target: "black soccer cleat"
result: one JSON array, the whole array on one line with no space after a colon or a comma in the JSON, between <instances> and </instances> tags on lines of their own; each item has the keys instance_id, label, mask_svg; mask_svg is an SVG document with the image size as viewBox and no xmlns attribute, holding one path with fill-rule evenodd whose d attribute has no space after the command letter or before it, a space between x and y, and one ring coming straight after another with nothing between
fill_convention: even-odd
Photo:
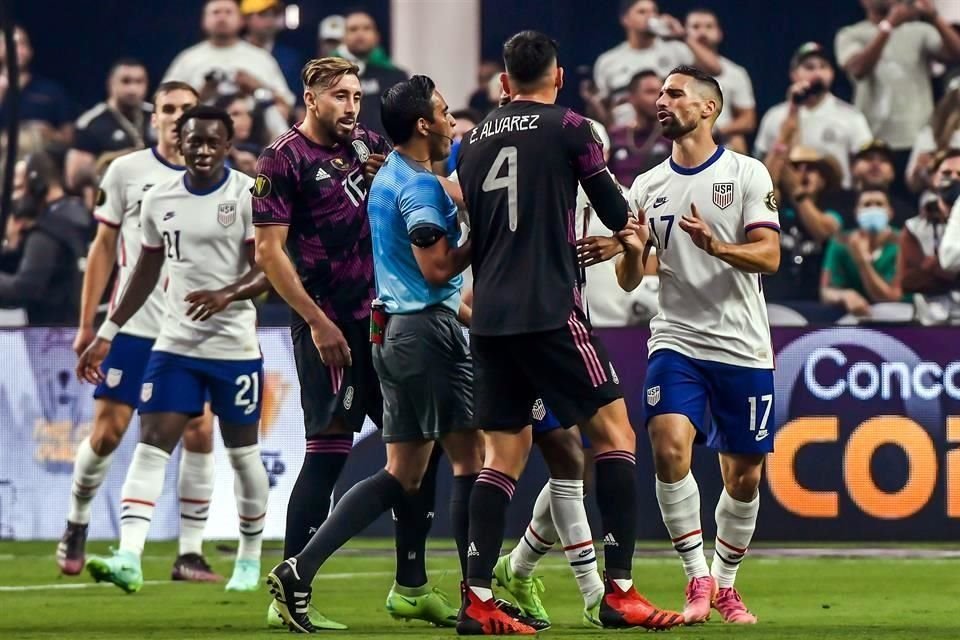
<instances>
[{"instance_id":1,"label":"black soccer cleat","mask_svg":"<svg viewBox=\"0 0 960 640\"><path fill-rule=\"evenodd\" d=\"M72 523L68 521L67 526L56 550L56 558L58 566L63 574L72 576L80 574L83 570L85 563L85 544L87 537L88 525Z\"/></svg>"},{"instance_id":2,"label":"black soccer cleat","mask_svg":"<svg viewBox=\"0 0 960 640\"><path fill-rule=\"evenodd\" d=\"M297 568L297 561L295 557L285 560L270 571L266 578L266 583L277 604L275 609L290 631L297 633L316 633L321 630L314 626L309 616L312 590L311 585L300 578Z\"/></svg>"}]
</instances>

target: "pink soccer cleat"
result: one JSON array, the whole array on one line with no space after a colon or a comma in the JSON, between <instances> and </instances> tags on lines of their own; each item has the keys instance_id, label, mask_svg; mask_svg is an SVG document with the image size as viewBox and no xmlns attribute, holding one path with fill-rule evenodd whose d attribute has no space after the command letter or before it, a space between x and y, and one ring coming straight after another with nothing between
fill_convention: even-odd
<instances>
[{"instance_id":1,"label":"pink soccer cleat","mask_svg":"<svg viewBox=\"0 0 960 640\"><path fill-rule=\"evenodd\" d=\"M736 589L732 587L719 589L713 599L713 606L721 615L725 622L735 624L755 624L758 618L747 609Z\"/></svg>"},{"instance_id":2,"label":"pink soccer cleat","mask_svg":"<svg viewBox=\"0 0 960 640\"><path fill-rule=\"evenodd\" d=\"M703 623L709 619L711 611L711 603L717 591L716 581L710 576L692 578L686 588L686 604L683 611L684 623L688 625Z\"/></svg>"}]
</instances>

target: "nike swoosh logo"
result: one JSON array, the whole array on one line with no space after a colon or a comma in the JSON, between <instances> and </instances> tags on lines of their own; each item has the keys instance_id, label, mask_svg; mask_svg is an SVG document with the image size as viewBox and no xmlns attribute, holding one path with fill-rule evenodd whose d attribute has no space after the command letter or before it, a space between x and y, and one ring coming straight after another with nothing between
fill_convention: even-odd
<instances>
[{"instance_id":1,"label":"nike swoosh logo","mask_svg":"<svg viewBox=\"0 0 960 640\"><path fill-rule=\"evenodd\" d=\"M663 205L666 204L667 200L665 199L659 199L654 202L653 207L654 208L658 208Z\"/></svg>"},{"instance_id":2,"label":"nike swoosh logo","mask_svg":"<svg viewBox=\"0 0 960 640\"><path fill-rule=\"evenodd\" d=\"M398 597L405 602L412 606L417 606L417 601L406 597L402 595L398 594L397 595Z\"/></svg>"},{"instance_id":3,"label":"nike swoosh logo","mask_svg":"<svg viewBox=\"0 0 960 640\"><path fill-rule=\"evenodd\" d=\"M757 442L761 441L768 437L771 433L768 431L764 431L758 433L755 438Z\"/></svg>"}]
</instances>

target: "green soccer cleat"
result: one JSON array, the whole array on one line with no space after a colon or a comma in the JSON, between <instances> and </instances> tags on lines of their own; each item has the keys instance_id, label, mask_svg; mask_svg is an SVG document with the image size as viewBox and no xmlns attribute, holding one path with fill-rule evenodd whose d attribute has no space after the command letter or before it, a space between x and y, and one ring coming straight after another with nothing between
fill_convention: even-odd
<instances>
[{"instance_id":1,"label":"green soccer cleat","mask_svg":"<svg viewBox=\"0 0 960 640\"><path fill-rule=\"evenodd\" d=\"M395 582L388 595L386 602L386 609L393 618L403 620L422 620L439 627L455 627L457 622L458 609L454 608L445 594L438 588L416 595L408 595L398 592L398 588L403 590Z\"/></svg>"},{"instance_id":2,"label":"green soccer cleat","mask_svg":"<svg viewBox=\"0 0 960 640\"><path fill-rule=\"evenodd\" d=\"M260 564L259 560L237 559L235 563L234 570L231 578L225 587L225 591L232 592L247 592L258 591L260 584Z\"/></svg>"},{"instance_id":3,"label":"green soccer cleat","mask_svg":"<svg viewBox=\"0 0 960 640\"><path fill-rule=\"evenodd\" d=\"M347 626L329 619L324 616L311 604L310 606L309 617L315 628L325 630L347 630ZM286 629L288 628L276 607L278 603L274 599L268 607L267 618L267 628Z\"/></svg>"},{"instance_id":4,"label":"green soccer cleat","mask_svg":"<svg viewBox=\"0 0 960 640\"><path fill-rule=\"evenodd\" d=\"M512 595L516 603L525 615L547 626L542 629L549 628L550 622L549 616L542 604L540 596L545 590L544 586L540 578L531 576L524 578L514 575L510 567L510 557L506 555L499 558L494 569L494 577L497 583Z\"/></svg>"},{"instance_id":5,"label":"green soccer cleat","mask_svg":"<svg viewBox=\"0 0 960 640\"><path fill-rule=\"evenodd\" d=\"M127 593L136 593L143 587L143 575L139 556L131 552L115 551L112 557L91 556L86 562L86 569L96 582L109 582L119 587Z\"/></svg>"},{"instance_id":6,"label":"green soccer cleat","mask_svg":"<svg viewBox=\"0 0 960 640\"><path fill-rule=\"evenodd\" d=\"M600 592L596 600L592 605L584 607L583 613L582 622L585 627L598 628L603 628L603 625L600 619L600 611L604 593Z\"/></svg>"}]
</instances>

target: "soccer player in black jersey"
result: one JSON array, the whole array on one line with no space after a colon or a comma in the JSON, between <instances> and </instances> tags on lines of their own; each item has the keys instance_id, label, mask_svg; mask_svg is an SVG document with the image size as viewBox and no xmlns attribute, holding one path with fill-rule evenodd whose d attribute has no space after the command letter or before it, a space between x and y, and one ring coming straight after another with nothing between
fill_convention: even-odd
<instances>
[{"instance_id":1,"label":"soccer player in black jersey","mask_svg":"<svg viewBox=\"0 0 960 640\"><path fill-rule=\"evenodd\" d=\"M531 449L530 406L541 397L564 425L582 425L596 450L596 490L604 528L605 590L598 618L607 627L639 626L660 629L683 623L681 614L657 609L635 591L630 574L636 534L637 488L634 435L615 373L602 345L593 335L580 299L574 225L576 190L579 181L604 224L617 233L629 225L627 202L605 168L601 143L589 122L577 113L554 104L563 80L556 43L541 33L526 30L510 38L504 46L504 88L512 97L511 103L495 111L464 138L458 157L458 174L471 223L474 305L471 342L475 371L475 421L485 432L486 462L471 495L467 586L464 590L458 633L493 635L506 632L493 608L491 576L502 543L505 512Z\"/></svg>"}]
</instances>

